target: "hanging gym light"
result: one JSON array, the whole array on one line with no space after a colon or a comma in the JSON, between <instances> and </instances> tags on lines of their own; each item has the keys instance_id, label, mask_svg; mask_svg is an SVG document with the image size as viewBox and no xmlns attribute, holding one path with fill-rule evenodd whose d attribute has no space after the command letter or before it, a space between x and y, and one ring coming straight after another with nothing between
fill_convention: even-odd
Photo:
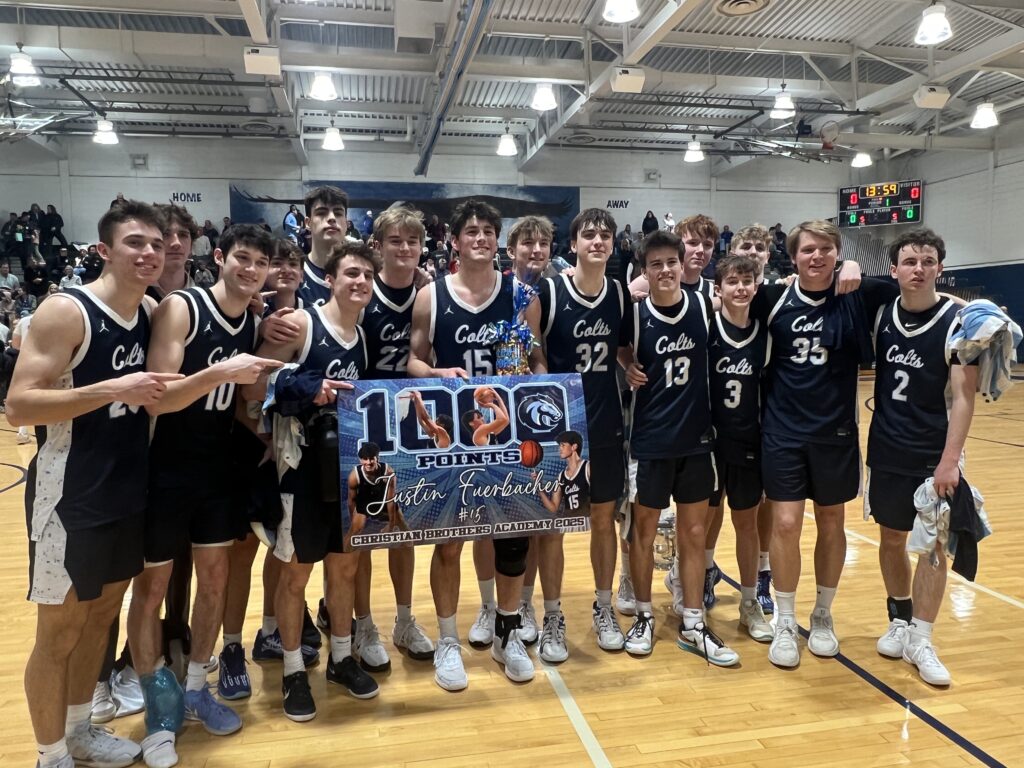
<instances>
[{"instance_id":1,"label":"hanging gym light","mask_svg":"<svg viewBox=\"0 0 1024 768\"><path fill-rule=\"evenodd\" d=\"M637 4L635 0L607 0L605 4L602 16L605 21L612 23L627 23L632 21L639 17L640 13Z\"/></svg>"},{"instance_id":2,"label":"hanging gym light","mask_svg":"<svg viewBox=\"0 0 1024 768\"><path fill-rule=\"evenodd\" d=\"M314 77L309 93L309 97L316 100L325 101L333 101L338 99L338 95L333 82L332 76L326 72L317 72Z\"/></svg>"},{"instance_id":3,"label":"hanging gym light","mask_svg":"<svg viewBox=\"0 0 1024 768\"><path fill-rule=\"evenodd\" d=\"M932 46L946 41L953 37L953 31L946 16L946 7L940 3L925 8L914 39L915 43L919 45Z\"/></svg>"},{"instance_id":4,"label":"hanging gym light","mask_svg":"<svg viewBox=\"0 0 1024 768\"><path fill-rule=\"evenodd\" d=\"M506 132L500 138L496 151L497 155L507 157L518 155L518 149L514 137L509 133L509 129L506 125Z\"/></svg>"},{"instance_id":5,"label":"hanging gym light","mask_svg":"<svg viewBox=\"0 0 1024 768\"><path fill-rule=\"evenodd\" d=\"M796 113L794 103L791 95L785 92L786 84L782 83L780 92L776 95L773 109L769 112L772 119L788 119L794 117Z\"/></svg>"},{"instance_id":6,"label":"hanging gym light","mask_svg":"<svg viewBox=\"0 0 1024 768\"><path fill-rule=\"evenodd\" d=\"M113 123L109 120L103 119L97 120L96 130L93 136L93 142L105 145L115 145L119 143L119 139L114 129Z\"/></svg>"},{"instance_id":7,"label":"hanging gym light","mask_svg":"<svg viewBox=\"0 0 1024 768\"><path fill-rule=\"evenodd\" d=\"M971 129L987 129L998 125L999 121L992 102L985 102L978 105L970 125Z\"/></svg>"},{"instance_id":8,"label":"hanging gym light","mask_svg":"<svg viewBox=\"0 0 1024 768\"><path fill-rule=\"evenodd\" d=\"M325 133L321 148L327 151L339 151L345 148L344 142L339 129L335 126L332 118L330 126Z\"/></svg>"},{"instance_id":9,"label":"hanging gym light","mask_svg":"<svg viewBox=\"0 0 1024 768\"><path fill-rule=\"evenodd\" d=\"M683 160L687 163L695 163L703 161L705 157L701 147L701 143L694 138L693 140L687 143L687 148Z\"/></svg>"},{"instance_id":10,"label":"hanging gym light","mask_svg":"<svg viewBox=\"0 0 1024 768\"><path fill-rule=\"evenodd\" d=\"M37 75L37 71L32 62L32 58L27 54L22 52L23 43L19 42L17 44L18 51L14 53L10 54L10 74L15 85L22 87L31 87L40 85L40 80Z\"/></svg>"},{"instance_id":11,"label":"hanging gym light","mask_svg":"<svg viewBox=\"0 0 1024 768\"><path fill-rule=\"evenodd\" d=\"M538 83L536 87L531 106L535 111L544 112L557 108L557 102L553 90L552 84L548 83Z\"/></svg>"},{"instance_id":12,"label":"hanging gym light","mask_svg":"<svg viewBox=\"0 0 1024 768\"><path fill-rule=\"evenodd\" d=\"M851 167L857 168L870 167L873 163L871 156L865 152L857 152L851 163Z\"/></svg>"}]
</instances>

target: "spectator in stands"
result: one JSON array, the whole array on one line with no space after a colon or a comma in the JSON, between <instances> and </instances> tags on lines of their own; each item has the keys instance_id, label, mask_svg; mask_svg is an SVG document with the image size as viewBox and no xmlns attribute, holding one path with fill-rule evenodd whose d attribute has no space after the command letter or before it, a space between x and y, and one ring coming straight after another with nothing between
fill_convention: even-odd
<instances>
[{"instance_id":1,"label":"spectator in stands","mask_svg":"<svg viewBox=\"0 0 1024 768\"><path fill-rule=\"evenodd\" d=\"M15 323L17 319L16 304L15 294L20 294L20 289L15 289L11 291L0 291L0 321L9 329L13 329Z\"/></svg>"},{"instance_id":2,"label":"spectator in stands","mask_svg":"<svg viewBox=\"0 0 1024 768\"><path fill-rule=\"evenodd\" d=\"M368 238L372 233L373 229L373 215L371 210L367 210L361 221L360 230L364 238Z\"/></svg>"},{"instance_id":3,"label":"spectator in stands","mask_svg":"<svg viewBox=\"0 0 1024 768\"><path fill-rule=\"evenodd\" d=\"M283 223L283 227L285 238L296 244L298 243L298 235L300 228L302 217L296 204L290 204L288 212L284 218Z\"/></svg>"},{"instance_id":4,"label":"spectator in stands","mask_svg":"<svg viewBox=\"0 0 1024 768\"><path fill-rule=\"evenodd\" d=\"M8 261L0 262L0 289L10 292L20 287L20 282L17 276L13 275L10 271L10 266Z\"/></svg>"},{"instance_id":5,"label":"spectator in stands","mask_svg":"<svg viewBox=\"0 0 1024 768\"><path fill-rule=\"evenodd\" d=\"M440 247L442 247L445 237L445 227L436 214L431 215L426 227L426 234L427 236L426 245L430 252L434 252Z\"/></svg>"},{"instance_id":6,"label":"spectator in stands","mask_svg":"<svg viewBox=\"0 0 1024 768\"><path fill-rule=\"evenodd\" d=\"M363 240L363 237L353 222L349 220L346 232L346 238L351 241L358 241Z\"/></svg>"},{"instance_id":7,"label":"spectator in stands","mask_svg":"<svg viewBox=\"0 0 1024 768\"><path fill-rule=\"evenodd\" d=\"M0 247L9 259L15 247L15 233L18 227L18 215L14 212L9 212L9 219L0 230Z\"/></svg>"},{"instance_id":8,"label":"spectator in stands","mask_svg":"<svg viewBox=\"0 0 1024 768\"><path fill-rule=\"evenodd\" d=\"M45 294L50 283L49 272L45 261L38 250L37 244L33 242L34 252L29 259L24 271L26 291L37 299Z\"/></svg>"},{"instance_id":9,"label":"spectator in stands","mask_svg":"<svg viewBox=\"0 0 1024 768\"><path fill-rule=\"evenodd\" d=\"M66 245L61 247L55 256L53 255L47 256L44 252L43 255L49 271L49 276L52 281L58 282L64 274L65 267L69 265L74 266L74 259L71 255Z\"/></svg>"},{"instance_id":10,"label":"spectator in stands","mask_svg":"<svg viewBox=\"0 0 1024 768\"><path fill-rule=\"evenodd\" d=\"M125 200L124 194L122 192L118 192L114 200L111 201L110 206L111 208L124 202Z\"/></svg>"},{"instance_id":11,"label":"spectator in stands","mask_svg":"<svg viewBox=\"0 0 1024 768\"><path fill-rule=\"evenodd\" d=\"M83 284L81 277L74 273L74 267L69 264L64 269L64 273L60 280L59 286L59 290L64 290L67 288L74 286L82 286Z\"/></svg>"},{"instance_id":12,"label":"spectator in stands","mask_svg":"<svg viewBox=\"0 0 1024 768\"><path fill-rule=\"evenodd\" d=\"M37 301L34 295L20 290L14 292L15 308L16 320L33 314L37 306Z\"/></svg>"},{"instance_id":13,"label":"spectator in stands","mask_svg":"<svg viewBox=\"0 0 1024 768\"><path fill-rule=\"evenodd\" d=\"M88 245L87 251L81 262L83 269L81 276L84 284L87 284L97 279L101 274L103 267L103 261L98 252L96 244Z\"/></svg>"},{"instance_id":14,"label":"spectator in stands","mask_svg":"<svg viewBox=\"0 0 1024 768\"><path fill-rule=\"evenodd\" d=\"M720 238L719 252L722 254L729 254L731 243L733 237L733 233L730 229L729 225L724 225L719 240Z\"/></svg>"},{"instance_id":15,"label":"spectator in stands","mask_svg":"<svg viewBox=\"0 0 1024 768\"><path fill-rule=\"evenodd\" d=\"M203 287L211 287L217 280L206 263L199 263L193 277L193 281L196 286Z\"/></svg>"},{"instance_id":16,"label":"spectator in stands","mask_svg":"<svg viewBox=\"0 0 1024 768\"><path fill-rule=\"evenodd\" d=\"M68 248L68 243L62 231L65 224L63 218L57 211L54 205L50 204L42 218L40 227L41 233L41 244L44 254L50 251L54 238L56 238L64 248Z\"/></svg>"},{"instance_id":17,"label":"spectator in stands","mask_svg":"<svg viewBox=\"0 0 1024 768\"><path fill-rule=\"evenodd\" d=\"M213 250L212 243L204 228L200 230L198 236L193 240L191 253L197 264L208 264Z\"/></svg>"},{"instance_id":18,"label":"spectator in stands","mask_svg":"<svg viewBox=\"0 0 1024 768\"><path fill-rule=\"evenodd\" d=\"M659 229L659 224L657 219L652 210L648 210L642 222L641 229L644 237L650 234L650 233Z\"/></svg>"},{"instance_id":19,"label":"spectator in stands","mask_svg":"<svg viewBox=\"0 0 1024 768\"><path fill-rule=\"evenodd\" d=\"M222 227L221 232L226 231L232 225L232 221L230 217L226 216L222 220Z\"/></svg>"},{"instance_id":20,"label":"spectator in stands","mask_svg":"<svg viewBox=\"0 0 1024 768\"><path fill-rule=\"evenodd\" d=\"M672 212L666 212L662 224L662 228L668 231L674 231L676 224Z\"/></svg>"},{"instance_id":21,"label":"spectator in stands","mask_svg":"<svg viewBox=\"0 0 1024 768\"><path fill-rule=\"evenodd\" d=\"M205 220L202 228L203 232L208 238L212 248L216 248L219 235L220 234L209 219Z\"/></svg>"},{"instance_id":22,"label":"spectator in stands","mask_svg":"<svg viewBox=\"0 0 1024 768\"><path fill-rule=\"evenodd\" d=\"M32 203L27 215L30 229L39 230L41 227L44 214L38 203Z\"/></svg>"}]
</instances>

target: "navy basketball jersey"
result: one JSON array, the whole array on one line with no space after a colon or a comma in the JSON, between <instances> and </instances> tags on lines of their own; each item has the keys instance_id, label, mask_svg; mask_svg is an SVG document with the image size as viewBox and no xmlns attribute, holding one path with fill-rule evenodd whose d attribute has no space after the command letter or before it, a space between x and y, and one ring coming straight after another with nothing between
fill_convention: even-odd
<instances>
[{"instance_id":1,"label":"navy basketball jersey","mask_svg":"<svg viewBox=\"0 0 1024 768\"><path fill-rule=\"evenodd\" d=\"M548 370L552 373L580 373L585 397L590 447L623 445L623 424L620 392L616 376L617 354L623 334L625 299L621 285L617 280L606 278L599 295L591 297L580 293L571 278L563 274L541 282L542 333L545 339Z\"/></svg>"},{"instance_id":2,"label":"navy basketball jersey","mask_svg":"<svg viewBox=\"0 0 1024 768\"><path fill-rule=\"evenodd\" d=\"M708 299L714 298L714 282L700 275L696 283L689 283L681 282L681 286L682 290L694 294L700 294Z\"/></svg>"},{"instance_id":3,"label":"navy basketball jersey","mask_svg":"<svg viewBox=\"0 0 1024 768\"><path fill-rule=\"evenodd\" d=\"M948 299L941 299L933 315L921 323L913 323L914 314L899 310L899 299L879 309L875 330L876 372L874 395L874 412L869 431L867 465L881 470L918 475L932 474L940 459L945 445L948 424L950 354L947 350L947 341L958 325L955 307Z\"/></svg>"},{"instance_id":4,"label":"navy basketball jersey","mask_svg":"<svg viewBox=\"0 0 1024 768\"><path fill-rule=\"evenodd\" d=\"M562 513L566 515L589 515L590 498L589 461L584 460L580 463L574 475L570 476L567 468L558 475L558 484L562 491Z\"/></svg>"},{"instance_id":5,"label":"navy basketball jersey","mask_svg":"<svg viewBox=\"0 0 1024 768\"><path fill-rule=\"evenodd\" d=\"M381 462L378 477L372 478L367 476L361 464L355 467L358 482L356 490L354 503L357 511L370 517L386 517L386 503L389 485L394 479L394 475L388 476L388 465Z\"/></svg>"},{"instance_id":6,"label":"navy basketball jersey","mask_svg":"<svg viewBox=\"0 0 1024 768\"><path fill-rule=\"evenodd\" d=\"M304 262L302 280L297 292L305 306L311 306L322 305L331 299L331 289L326 279L326 272L307 258Z\"/></svg>"},{"instance_id":7,"label":"navy basketball jersey","mask_svg":"<svg viewBox=\"0 0 1024 768\"><path fill-rule=\"evenodd\" d=\"M760 321L754 319L748 328L740 328L728 322L720 313L716 313L710 327L708 350L709 380L713 422L717 436L752 448L760 448L761 380L770 345L769 336Z\"/></svg>"},{"instance_id":8,"label":"navy basketball jersey","mask_svg":"<svg viewBox=\"0 0 1024 768\"><path fill-rule=\"evenodd\" d=\"M179 411L160 415L156 420L151 448L153 484L164 487L181 485L198 472L201 478L217 478L228 466L230 437L235 421L235 383L224 383ZM200 372L214 364L254 350L256 341L257 320L251 311L245 310L242 315L234 318L226 316L207 288L191 288L170 294L182 299L188 308L189 327L179 372L187 376Z\"/></svg>"},{"instance_id":9,"label":"navy basketball jersey","mask_svg":"<svg viewBox=\"0 0 1024 768\"><path fill-rule=\"evenodd\" d=\"M30 465L26 485L26 504L32 535L38 535L52 514L56 512L66 530L77 530L105 524L143 513L146 503L149 433L149 417L144 407L115 402L65 421L37 427L38 450ZM58 389L70 389L144 371L151 322L144 304L131 319L122 318L86 288L69 288L50 299L73 302L83 317L85 338L54 387Z\"/></svg>"},{"instance_id":10,"label":"navy basketball jersey","mask_svg":"<svg viewBox=\"0 0 1024 768\"><path fill-rule=\"evenodd\" d=\"M324 317L322 307L314 306L304 310L308 315L307 332L303 347L297 361L301 371L315 370L326 379L339 380L353 380L364 378L368 367L365 337L361 328L356 325L356 335L350 342L345 342L331 323Z\"/></svg>"},{"instance_id":11,"label":"navy basketball jersey","mask_svg":"<svg viewBox=\"0 0 1024 768\"><path fill-rule=\"evenodd\" d=\"M763 432L813 442L844 444L857 441L857 402L858 350L851 344L841 351L830 350L821 344L828 301L835 301L832 290L804 293L795 282L787 287L769 314L767 323L772 342L766 381L766 393L762 424ZM850 359L832 362L831 357L838 354Z\"/></svg>"},{"instance_id":12,"label":"navy basketball jersey","mask_svg":"<svg viewBox=\"0 0 1024 768\"><path fill-rule=\"evenodd\" d=\"M267 298L264 309L263 316L265 318L283 307L278 306L276 302L277 296L272 296ZM306 303L301 296L296 293L294 304L291 308L294 309L305 309Z\"/></svg>"},{"instance_id":13,"label":"navy basketball jersey","mask_svg":"<svg viewBox=\"0 0 1024 768\"><path fill-rule=\"evenodd\" d=\"M683 291L681 303L671 307L655 307L649 297L634 305L634 350L637 362L642 366L648 380L634 395L632 431L630 445L632 455L638 459L676 458L710 451L714 447L708 379L708 316L703 296Z\"/></svg>"},{"instance_id":14,"label":"navy basketball jersey","mask_svg":"<svg viewBox=\"0 0 1024 768\"><path fill-rule=\"evenodd\" d=\"M412 312L416 291L414 285L401 289L395 289L385 286L378 275L374 282L372 295L369 303L361 314L360 324L365 333L369 361L368 378L377 379L405 378L409 354Z\"/></svg>"},{"instance_id":15,"label":"navy basketball jersey","mask_svg":"<svg viewBox=\"0 0 1024 768\"><path fill-rule=\"evenodd\" d=\"M429 336L435 359L435 368L463 368L471 376L495 376L494 357L495 333L490 324L513 320L513 277L495 271L495 286L490 296L481 306L474 308L462 301L451 288L452 274L433 282L430 287L433 299Z\"/></svg>"}]
</instances>

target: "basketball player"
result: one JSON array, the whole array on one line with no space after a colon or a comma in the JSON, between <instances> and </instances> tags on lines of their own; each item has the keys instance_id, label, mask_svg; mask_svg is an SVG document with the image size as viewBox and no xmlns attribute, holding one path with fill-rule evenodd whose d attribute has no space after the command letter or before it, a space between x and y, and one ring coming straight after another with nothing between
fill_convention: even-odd
<instances>
[{"instance_id":1,"label":"basketball player","mask_svg":"<svg viewBox=\"0 0 1024 768\"><path fill-rule=\"evenodd\" d=\"M801 570L800 536L806 499L814 501L817 538L814 557L817 594L807 645L813 654L829 658L839 653L839 642L834 631L831 608L845 559L846 541L844 526L845 503L857 496L860 478L856 391L859 365L871 359L868 317L873 317L881 305L895 298L896 287L885 281L865 278L857 291L837 297L835 268L841 246L839 230L829 222L810 220L792 229L786 243L797 270L797 280L790 286L762 286L750 311L753 318L767 323L771 341L762 424L762 478L775 515L771 546L778 619L768 658L779 667L796 667L800 659L795 610L795 593Z\"/></svg>"},{"instance_id":2,"label":"basketball player","mask_svg":"<svg viewBox=\"0 0 1024 768\"><path fill-rule=\"evenodd\" d=\"M630 451L637 462L636 487L631 554L632 579L636 597L636 618L626 637L625 649L633 655L648 655L653 648L654 620L651 598L654 541L660 512L675 499L678 564L684 607L677 645L719 666L733 666L740 657L706 626L702 601L705 525L709 498L718 483L712 452L713 436L708 384L708 325L713 310L703 292L682 290L681 240L674 234L660 230L642 240L636 256L651 286L651 296L633 306L633 351L624 350L621 360L630 362L626 376L635 393Z\"/></svg>"},{"instance_id":3,"label":"basketball player","mask_svg":"<svg viewBox=\"0 0 1024 768\"><path fill-rule=\"evenodd\" d=\"M480 388L490 390L486 395L487 400L479 401L479 406L491 412L491 421L485 420L482 411L474 409L463 414L460 419L464 428L472 434L472 443L476 446L486 446L493 443L493 439L505 429L510 423L507 408L499 394L490 388Z\"/></svg>"},{"instance_id":4,"label":"basketball player","mask_svg":"<svg viewBox=\"0 0 1024 768\"><path fill-rule=\"evenodd\" d=\"M757 525L759 544L759 551L756 598L765 614L774 613L774 604L770 592L771 578L769 553L772 525L771 503L762 497L757 514ZM764 282L764 273L769 257L769 234L767 229L758 224L751 224L737 231L731 241L730 250L731 255L748 256L757 260L758 268L754 285L759 288ZM709 579L706 570L705 589L705 608L711 608L716 601L713 587L721 577L713 557L724 517L722 504L712 504L709 513L708 527L705 545L705 557L706 569L716 569ZM736 311L745 312L749 318L749 300L744 307L738 306ZM757 442L757 453L760 454L760 437ZM756 419L760 422L759 407ZM761 332L766 331L761 323Z\"/></svg>"},{"instance_id":5,"label":"basketball player","mask_svg":"<svg viewBox=\"0 0 1024 768\"><path fill-rule=\"evenodd\" d=\"M351 470L347 479L348 487L348 507L350 515L352 533L359 533L364 529L369 518L377 521L386 520L385 529L389 530L400 526L398 508L395 499L396 476L392 468L379 460L380 448L376 443L368 442L361 446L358 452L359 463Z\"/></svg>"},{"instance_id":6,"label":"basketball player","mask_svg":"<svg viewBox=\"0 0 1024 768\"><path fill-rule=\"evenodd\" d=\"M141 755L141 746L90 724L91 700L111 624L117 618L129 580L142 571L149 419L143 407L157 404L180 375L145 372L152 303L144 292L159 279L164 264L163 218L155 208L133 200L108 210L99 221L99 252L105 266L100 277L85 288L72 288L54 295L33 314L32 333L25 336L6 402L7 419L14 426L37 425L38 451L30 464L26 481L26 508L29 537L29 600L37 604L36 640L25 671L25 690L37 746L39 766L73 767L75 763L127 767Z\"/></svg>"},{"instance_id":7,"label":"basketball player","mask_svg":"<svg viewBox=\"0 0 1024 768\"><path fill-rule=\"evenodd\" d=\"M535 287L543 277L552 277L558 274L551 265L551 243L553 236L553 226L549 218L538 216L527 216L517 219L510 227L507 238L507 252L512 255L512 272L518 282ZM468 632L469 643L475 647L487 647L493 639L496 605L494 598L495 583L494 548L489 540L474 540L473 545L473 557L481 598L481 605L476 619ZM532 599L540 548L537 537L534 537L528 554L520 605L520 620L519 637L527 647L536 642L539 635Z\"/></svg>"},{"instance_id":8,"label":"basketball player","mask_svg":"<svg viewBox=\"0 0 1024 768\"><path fill-rule=\"evenodd\" d=\"M593 606L593 625L599 648L610 651L623 649L624 638L610 604L617 548L613 511L624 489L623 422L620 395L616 375L616 362L619 346L629 344L631 315L626 313L626 301L621 284L604 274L613 248L616 224L609 211L593 208L582 211L570 224L570 248L578 255L574 276L561 275L541 282L540 302L545 348L551 373L581 372L587 411L591 475L591 533L590 552L597 596ZM564 566L562 534L538 537L541 563L549 562L558 567L552 575L551 597L545 583L545 615L540 644L541 658L564 659L569 652L564 644L564 618L560 607L561 577Z\"/></svg>"},{"instance_id":9,"label":"basketball player","mask_svg":"<svg viewBox=\"0 0 1024 768\"><path fill-rule=\"evenodd\" d=\"M731 255L719 260L716 266L716 287L721 300L721 311L715 314L711 324L708 348L712 419L716 435L714 451L719 483L710 500L709 518L721 517L724 499L728 497L736 539L736 556L740 574L741 596L739 619L752 638L760 642L771 641L773 631L757 598L758 578L758 512L763 493L760 463L761 434L760 429L761 380L767 352L768 336L763 324L749 319L750 304L757 290L756 277L762 270L757 260L749 256ZM705 567L708 546L705 541Z\"/></svg>"},{"instance_id":10,"label":"basketball player","mask_svg":"<svg viewBox=\"0 0 1024 768\"><path fill-rule=\"evenodd\" d=\"M484 202L469 200L456 207L451 223L454 244L462 263L459 271L431 284L428 290L419 291L414 305L408 374L415 378L461 378L494 375L494 334L487 329L490 323L513 320L513 280L493 269L502 219L498 211ZM495 628L496 642L492 643L492 657L504 666L506 676L520 683L534 678L534 667L518 634L521 585L530 541L526 538L494 539L497 597ZM437 545L431 565L431 583L440 629L440 638L435 655L435 681L446 691L462 690L468 683L459 646L456 619L459 592L461 540ZM542 351L535 347L531 352L530 367L536 373L547 372ZM525 311L527 322L539 338L538 307L535 301Z\"/></svg>"},{"instance_id":11,"label":"basketball player","mask_svg":"<svg viewBox=\"0 0 1024 768\"><path fill-rule=\"evenodd\" d=\"M273 359L298 364L283 390L280 376L276 383L275 400L297 414L307 436L297 468L286 470L279 480L284 517L278 529L274 554L284 563L274 601L283 651L283 706L286 717L299 723L314 719L316 711L301 650L305 589L314 563L323 561L326 578L326 601L331 616L343 618L332 625L330 639L331 650L326 673L327 681L344 686L355 698L366 699L378 696L378 685L353 659L350 622L353 606L355 578L360 555L345 545L339 512L337 425L334 413L335 390L352 386L347 381L362 377L368 369L365 339L357 319L369 302L377 266L372 252L366 244L345 242L333 249L324 268L333 296L327 304L312 306L291 315L299 327L299 338L280 345L265 339L258 352ZM242 392L246 399L264 401L267 381ZM276 432L291 428L283 425L275 429L275 441L284 437Z\"/></svg>"},{"instance_id":12,"label":"basketball player","mask_svg":"<svg viewBox=\"0 0 1024 768\"><path fill-rule=\"evenodd\" d=\"M701 274L710 261L719 236L718 226L707 215L698 214L686 218L678 222L673 231L682 241L682 288L687 291L700 293L710 300L715 296L714 283ZM649 281L642 274L631 282L629 289L635 301L644 298L650 293Z\"/></svg>"},{"instance_id":13,"label":"basketball player","mask_svg":"<svg viewBox=\"0 0 1024 768\"><path fill-rule=\"evenodd\" d=\"M197 579L196 599L192 619L193 657L188 664L184 698L185 718L200 721L211 734L228 735L242 727L237 713L214 700L206 684L207 666L222 623L228 571L228 551L241 529L231 504L230 436L235 422L235 385L254 383L262 371L280 367L280 362L253 357L257 320L247 307L263 286L273 247L271 236L255 225L235 225L222 234L213 258L221 270L218 282L210 289L194 288L169 293L155 312L147 365L154 371L184 374L183 380L171 383L161 404L148 408L157 418L150 449L149 506L146 513L145 546L146 569L135 580L128 620L129 636L135 668L140 671L147 708L154 707L152 688L162 645L159 611L170 579L174 557L184 540L191 544ZM161 752L174 748L165 742L155 747Z\"/></svg>"},{"instance_id":14,"label":"basketball player","mask_svg":"<svg viewBox=\"0 0 1024 768\"><path fill-rule=\"evenodd\" d=\"M287 308L295 310L302 309L306 302L297 294L304 274L305 256L300 248L290 240L278 239L271 259L265 288L269 294L266 303L265 314L273 314L277 309Z\"/></svg>"},{"instance_id":15,"label":"basketball player","mask_svg":"<svg viewBox=\"0 0 1024 768\"><path fill-rule=\"evenodd\" d=\"M932 628L938 614L946 582L946 558L939 542L931 556L920 555L913 578L905 544L917 514L913 497L919 485L932 476L937 497L952 499L955 493L972 494L962 480L959 465L972 418L978 379L978 365L962 365L955 352L948 350L947 341L957 327L956 305L936 293L936 278L942 273L945 248L943 240L930 230L916 230L900 235L890 247L891 275L899 282L900 298L882 307L875 323L876 370L874 412L869 431L867 464L870 470L866 507L881 529L879 559L886 590L890 623L887 631L877 642L877 651L885 656L903 659L917 668L924 682L938 686L950 685L951 677L932 646Z\"/></svg>"},{"instance_id":16,"label":"basketball player","mask_svg":"<svg viewBox=\"0 0 1024 768\"><path fill-rule=\"evenodd\" d=\"M377 379L405 378L407 374L413 305L416 293L417 269L425 238L422 214L407 207L397 206L384 210L374 221L373 237L381 259L381 269L374 280L372 296L359 321L366 339L369 369L366 377ZM412 615L412 589L415 565L415 546L391 547L388 551L389 570L396 600L396 622L391 636L395 645L417 661L433 659L435 647ZM370 590L372 575L371 550L361 552L355 595L356 633L353 642L354 653L364 668L373 671L384 671L390 667L390 659L380 639L371 615Z\"/></svg>"},{"instance_id":17,"label":"basketball player","mask_svg":"<svg viewBox=\"0 0 1024 768\"><path fill-rule=\"evenodd\" d=\"M418 390L411 390L408 396L415 409L416 417L424 431L433 441L436 447L444 449L450 447L454 430L454 424L449 416L441 414L435 419L428 413L423 403L422 396Z\"/></svg>"},{"instance_id":18,"label":"basketball player","mask_svg":"<svg viewBox=\"0 0 1024 768\"><path fill-rule=\"evenodd\" d=\"M549 497L542 489L538 489L538 495L543 505L551 514L556 515L563 509L566 515L589 514L590 478L590 462L579 457L583 446L581 435L575 431L565 431L556 438L560 458L566 461L566 467L559 474L554 492Z\"/></svg>"},{"instance_id":19,"label":"basketball player","mask_svg":"<svg viewBox=\"0 0 1024 768\"><path fill-rule=\"evenodd\" d=\"M303 279L298 291L299 296L307 306L324 304L331 299L332 290L327 278L326 267L327 259L336 245L345 242L345 236L348 226L347 213L349 202L347 194L341 189L331 186L321 186L311 190L304 196L305 226L310 229L311 250L304 264Z\"/></svg>"}]
</instances>

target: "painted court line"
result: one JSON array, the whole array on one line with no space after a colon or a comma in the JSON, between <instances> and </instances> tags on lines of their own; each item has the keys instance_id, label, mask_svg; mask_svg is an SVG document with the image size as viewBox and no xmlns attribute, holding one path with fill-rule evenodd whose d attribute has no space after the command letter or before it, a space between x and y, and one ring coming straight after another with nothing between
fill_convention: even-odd
<instances>
[{"instance_id":1,"label":"painted court line","mask_svg":"<svg viewBox=\"0 0 1024 768\"><path fill-rule=\"evenodd\" d=\"M598 768L611 768L612 764L607 757L564 681L555 667L542 662L540 663L549 681L580 740L585 748L594 766Z\"/></svg>"},{"instance_id":2,"label":"painted court line","mask_svg":"<svg viewBox=\"0 0 1024 768\"><path fill-rule=\"evenodd\" d=\"M954 744L967 752L990 768L1007 768L1007 766L986 752L972 741L938 719L840 652L834 659L881 693L929 726L937 731ZM733 578L722 572L722 579L738 591L740 586ZM808 632L803 626L799 626L799 633L807 640Z\"/></svg>"}]
</instances>

